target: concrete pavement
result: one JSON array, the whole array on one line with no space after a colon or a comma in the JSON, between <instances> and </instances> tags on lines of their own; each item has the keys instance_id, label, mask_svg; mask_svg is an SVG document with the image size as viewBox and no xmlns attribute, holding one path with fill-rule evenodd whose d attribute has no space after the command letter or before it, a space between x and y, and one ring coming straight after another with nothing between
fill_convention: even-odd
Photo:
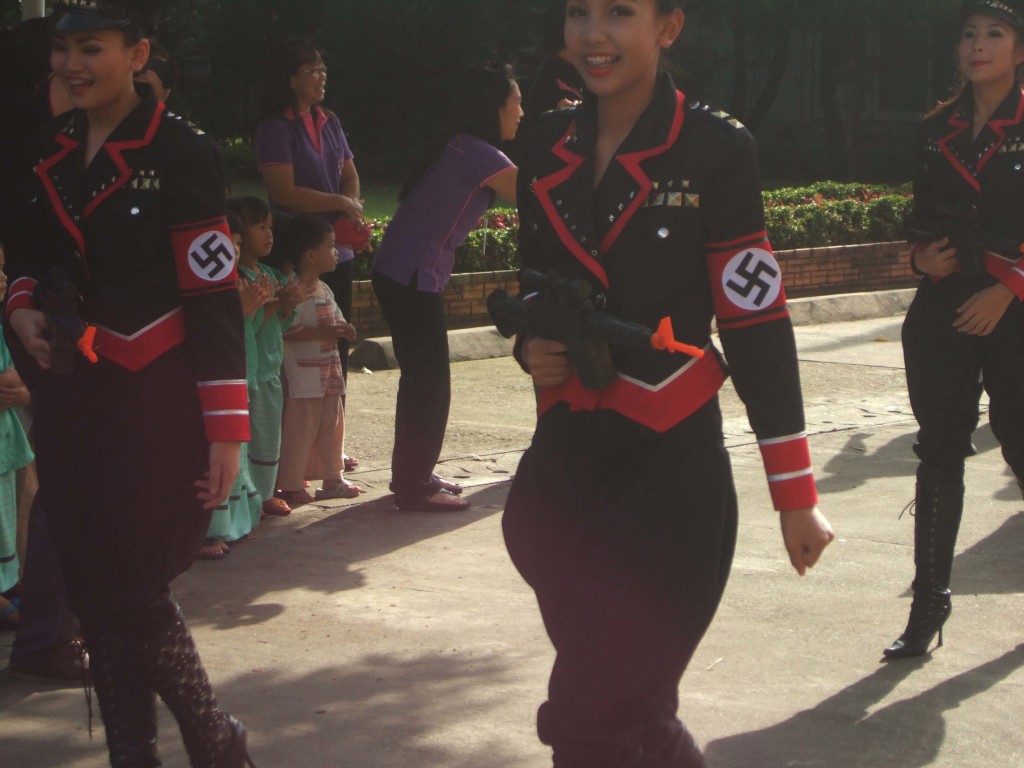
<instances>
[{"instance_id":1,"label":"concrete pavement","mask_svg":"<svg viewBox=\"0 0 1024 768\"><path fill-rule=\"evenodd\" d=\"M723 604L681 685L681 712L715 768L993 768L1017 768L1024 760L1024 504L985 421L975 437L980 453L967 464L967 508L954 569L954 612L946 628L946 645L925 660L880 665L880 650L901 632L906 620L912 571L912 519L899 513L913 493L915 423L907 401L899 340L900 317L887 316L797 327L810 437L825 511L839 537L810 576L800 580L788 566L757 451L741 405L728 386L721 399L740 500L741 524L735 565ZM266 523L223 562L198 564L174 585L224 706L248 724L256 765L310 768L538 768L551 762L534 735L534 716L553 657L531 593L509 563L501 540L500 517L509 478L529 437L532 394L527 380L508 359L466 361L454 366L455 401L441 471L467 482L474 507L464 514L399 513L387 497L388 421L398 372L351 377L349 446L364 462L350 477L371 489L356 502L323 503ZM81 691L33 685L4 678L0 680L0 765L4 768L98 768L106 764L101 730L89 742ZM162 712L161 749L167 767L187 765L173 722ZM0 667L5 663L10 633L0 635Z\"/></svg>"}]
</instances>

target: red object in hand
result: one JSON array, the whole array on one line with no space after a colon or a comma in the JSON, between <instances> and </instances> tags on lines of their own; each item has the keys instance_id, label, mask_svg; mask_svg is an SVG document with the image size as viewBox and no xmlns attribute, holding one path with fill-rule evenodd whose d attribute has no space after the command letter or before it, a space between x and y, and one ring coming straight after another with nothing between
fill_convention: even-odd
<instances>
[{"instance_id":1,"label":"red object in hand","mask_svg":"<svg viewBox=\"0 0 1024 768\"><path fill-rule=\"evenodd\" d=\"M345 217L339 217L334 226L336 246L350 248L355 251L364 251L369 250L370 229L362 222L356 222Z\"/></svg>"}]
</instances>

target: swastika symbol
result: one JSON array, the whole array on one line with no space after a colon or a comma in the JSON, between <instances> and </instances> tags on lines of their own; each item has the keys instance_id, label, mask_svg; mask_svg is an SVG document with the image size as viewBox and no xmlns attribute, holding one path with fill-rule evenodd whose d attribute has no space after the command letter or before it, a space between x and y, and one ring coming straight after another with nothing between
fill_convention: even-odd
<instances>
[{"instance_id":1,"label":"swastika symbol","mask_svg":"<svg viewBox=\"0 0 1024 768\"><path fill-rule=\"evenodd\" d=\"M234 262L234 247L232 243L224 233L219 231L212 231L199 236L193 241L189 251L189 264L194 274L201 279L212 282L218 280L230 270Z\"/></svg>"},{"instance_id":2,"label":"swastika symbol","mask_svg":"<svg viewBox=\"0 0 1024 768\"><path fill-rule=\"evenodd\" d=\"M768 251L761 249L753 249L737 255L729 262L723 274L723 284L726 294L734 304L750 311L754 311L771 305L778 297L782 287L781 270L773 255Z\"/></svg>"}]
</instances>

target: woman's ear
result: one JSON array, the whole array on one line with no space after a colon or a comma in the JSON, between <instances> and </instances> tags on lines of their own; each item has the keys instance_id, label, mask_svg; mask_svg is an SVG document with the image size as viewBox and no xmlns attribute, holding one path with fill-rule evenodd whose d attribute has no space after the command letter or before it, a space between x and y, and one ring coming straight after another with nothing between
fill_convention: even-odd
<instances>
[{"instance_id":1,"label":"woman's ear","mask_svg":"<svg viewBox=\"0 0 1024 768\"><path fill-rule=\"evenodd\" d=\"M148 61L150 53L150 41L144 38L132 46L131 53L131 61L130 65L135 74L139 74L145 67Z\"/></svg>"},{"instance_id":2,"label":"woman's ear","mask_svg":"<svg viewBox=\"0 0 1024 768\"><path fill-rule=\"evenodd\" d=\"M681 9L677 8L670 13L661 18L661 23L662 27L658 39L659 46L666 49L671 47L674 43L683 29L685 22L685 14Z\"/></svg>"}]
</instances>

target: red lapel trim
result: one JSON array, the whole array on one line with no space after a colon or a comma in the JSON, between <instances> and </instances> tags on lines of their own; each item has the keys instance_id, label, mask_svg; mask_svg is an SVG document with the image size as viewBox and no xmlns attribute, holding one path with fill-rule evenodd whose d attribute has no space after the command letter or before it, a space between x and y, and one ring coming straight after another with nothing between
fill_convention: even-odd
<instances>
[{"instance_id":1,"label":"red lapel trim","mask_svg":"<svg viewBox=\"0 0 1024 768\"><path fill-rule=\"evenodd\" d=\"M1014 117L1007 119L990 121L988 125L1000 138L981 159L978 164L978 173L980 173L992 156L998 152L1005 142L1005 128L1014 125L1019 125L1024 117L1024 91L1022 91L1021 97Z\"/></svg>"},{"instance_id":2,"label":"red lapel trim","mask_svg":"<svg viewBox=\"0 0 1024 768\"><path fill-rule=\"evenodd\" d=\"M640 191L607 234L601 243L600 250L602 254L607 253L619 236L628 222L648 197L653 186L652 182L640 166L643 161L665 152L674 144L678 137L684 122L684 114L683 105L685 97L683 92L676 90L676 108L669 134L665 143L657 147L642 151L623 155L618 158L620 163L640 185Z\"/></svg>"},{"instance_id":3,"label":"red lapel trim","mask_svg":"<svg viewBox=\"0 0 1024 768\"><path fill-rule=\"evenodd\" d=\"M62 146L62 150L38 165L36 169L36 173L46 190L53 209L61 223L78 245L80 251L84 254L85 248L84 237L80 229L69 214L48 174L49 170L55 166L81 144L63 134L56 136L56 142Z\"/></svg>"},{"instance_id":4,"label":"red lapel trim","mask_svg":"<svg viewBox=\"0 0 1024 768\"><path fill-rule=\"evenodd\" d=\"M552 148L552 152L567 164L563 169L534 183L534 191L555 231L564 245L575 257L584 266L599 279L607 289L609 283L608 278L603 268L589 252L585 250L566 227L551 197L551 190L570 179L584 163L584 158L568 150L566 143L575 128L575 120L566 132Z\"/></svg>"},{"instance_id":5,"label":"red lapel trim","mask_svg":"<svg viewBox=\"0 0 1024 768\"><path fill-rule=\"evenodd\" d=\"M105 149L121 173L120 177L97 197L91 201L84 211L84 216L89 217L101 203L116 191L125 185L131 178L132 170L121 154L127 150L137 149L146 146L152 142L166 108L163 104L158 102L157 107L154 112L143 138L138 140L115 142L110 142L105 145Z\"/></svg>"},{"instance_id":6,"label":"red lapel trim","mask_svg":"<svg viewBox=\"0 0 1024 768\"><path fill-rule=\"evenodd\" d=\"M949 117L949 125L954 126L955 130L951 133L937 142L938 146L948 161L975 190L980 193L980 185L978 181L967 169L949 147L948 143L959 136L970 127L970 123L957 119L957 113L955 112Z\"/></svg>"},{"instance_id":7,"label":"red lapel trim","mask_svg":"<svg viewBox=\"0 0 1024 768\"><path fill-rule=\"evenodd\" d=\"M582 94L580 90L570 85L561 79L556 77L556 84L561 90L572 93L578 98L582 98Z\"/></svg>"}]
</instances>

